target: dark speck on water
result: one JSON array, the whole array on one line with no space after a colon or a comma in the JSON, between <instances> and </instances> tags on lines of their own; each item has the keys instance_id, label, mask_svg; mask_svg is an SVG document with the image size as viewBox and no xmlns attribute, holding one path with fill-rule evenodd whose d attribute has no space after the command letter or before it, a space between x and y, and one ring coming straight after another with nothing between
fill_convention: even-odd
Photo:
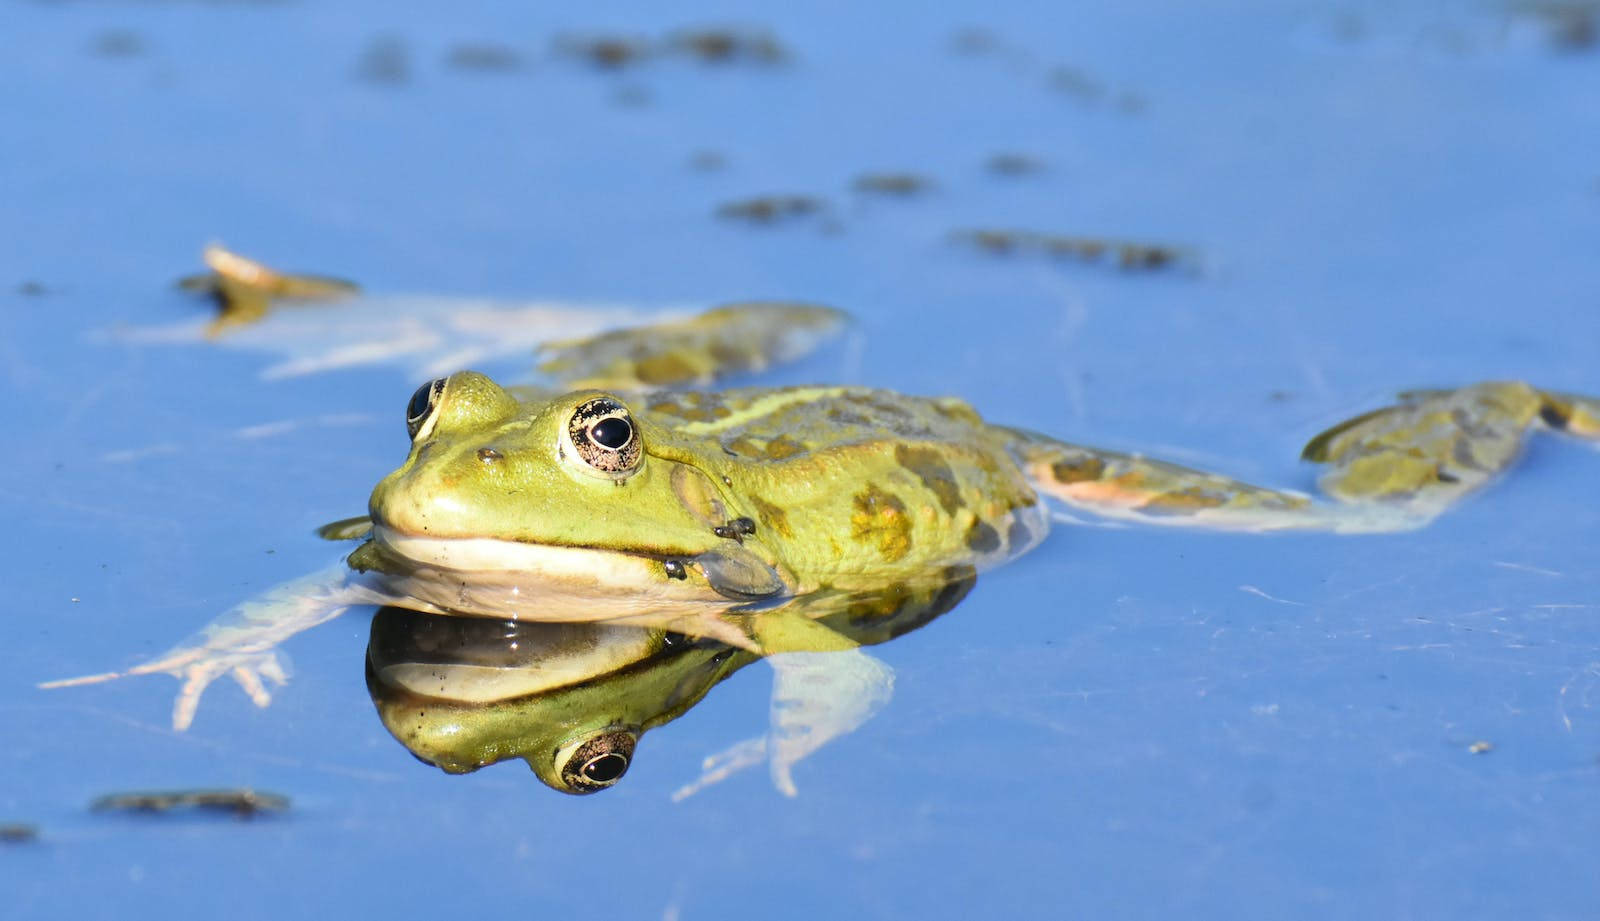
<instances>
[{"instance_id":1,"label":"dark speck on water","mask_svg":"<svg viewBox=\"0 0 1600 921\"><path fill-rule=\"evenodd\" d=\"M991 155L985 162L985 169L993 175L1008 177L1018 177L1042 173L1046 168L1043 161L1025 154L1010 152L1002 152Z\"/></svg>"},{"instance_id":2,"label":"dark speck on water","mask_svg":"<svg viewBox=\"0 0 1600 921\"><path fill-rule=\"evenodd\" d=\"M668 40L669 49L690 55L705 63L725 63L744 62L766 65L781 63L791 56L788 50L773 36L767 32L730 29L701 29L678 33Z\"/></svg>"},{"instance_id":3,"label":"dark speck on water","mask_svg":"<svg viewBox=\"0 0 1600 921\"><path fill-rule=\"evenodd\" d=\"M852 186L859 193L898 197L910 197L930 190L934 183L928 178L912 173L892 172L894 173L867 173L856 178Z\"/></svg>"},{"instance_id":4,"label":"dark speck on water","mask_svg":"<svg viewBox=\"0 0 1600 921\"><path fill-rule=\"evenodd\" d=\"M952 239L993 255L1009 255L1029 252L1084 262L1109 264L1124 271L1141 272L1175 268L1192 263L1192 259L1185 250L1168 245L1137 242L1100 237L1040 233L1029 231L1005 229L972 229L953 232Z\"/></svg>"},{"instance_id":5,"label":"dark speck on water","mask_svg":"<svg viewBox=\"0 0 1600 921\"><path fill-rule=\"evenodd\" d=\"M727 167L727 161L724 155L719 152L710 150L702 150L692 154L689 159L689 167L694 170L704 172L713 172L722 170Z\"/></svg>"},{"instance_id":6,"label":"dark speck on water","mask_svg":"<svg viewBox=\"0 0 1600 921\"><path fill-rule=\"evenodd\" d=\"M93 53L102 57L115 58L137 57L146 51L143 37L135 31L126 29L113 29L101 32L94 39L92 46Z\"/></svg>"},{"instance_id":7,"label":"dark speck on water","mask_svg":"<svg viewBox=\"0 0 1600 921\"><path fill-rule=\"evenodd\" d=\"M756 224L770 224L817 214L825 210L827 204L819 198L803 195L768 195L726 202L716 209L717 216L726 219L745 221Z\"/></svg>"},{"instance_id":8,"label":"dark speck on water","mask_svg":"<svg viewBox=\"0 0 1600 921\"><path fill-rule=\"evenodd\" d=\"M652 55L653 49L649 39L635 36L605 35L601 36L564 36L556 38L555 47L558 54L582 59L597 68L607 70L617 70L640 63Z\"/></svg>"},{"instance_id":9,"label":"dark speck on water","mask_svg":"<svg viewBox=\"0 0 1600 921\"><path fill-rule=\"evenodd\" d=\"M779 40L766 31L723 28L708 28L682 31L660 39L630 34L601 34L585 36L566 36L556 39L557 53L583 60L602 70L618 70L639 65L653 59L675 57L688 58L707 64L726 65L743 63L758 66L769 66L785 62L791 55Z\"/></svg>"},{"instance_id":10,"label":"dark speck on water","mask_svg":"<svg viewBox=\"0 0 1600 921\"><path fill-rule=\"evenodd\" d=\"M509 46L490 43L462 43L450 48L445 60L446 66L456 70L485 73L507 73L519 69L522 64L522 57L516 49Z\"/></svg>"},{"instance_id":11,"label":"dark speck on water","mask_svg":"<svg viewBox=\"0 0 1600 921\"><path fill-rule=\"evenodd\" d=\"M386 35L373 38L359 57L356 68L357 78L368 83L381 86L397 87L409 83L411 76L411 53L405 42L397 36Z\"/></svg>"},{"instance_id":12,"label":"dark speck on water","mask_svg":"<svg viewBox=\"0 0 1600 921\"><path fill-rule=\"evenodd\" d=\"M1543 29L1545 39L1549 47L1557 51L1570 53L1592 51L1600 40L1600 3L1589 0L1534 0L1513 5L1513 11L1521 16L1535 20Z\"/></svg>"},{"instance_id":13,"label":"dark speck on water","mask_svg":"<svg viewBox=\"0 0 1600 921\"><path fill-rule=\"evenodd\" d=\"M0 823L0 843L11 844L29 843L37 840L39 836L39 829L34 824L15 822Z\"/></svg>"},{"instance_id":14,"label":"dark speck on water","mask_svg":"<svg viewBox=\"0 0 1600 921\"><path fill-rule=\"evenodd\" d=\"M90 806L95 811L121 811L141 813L163 813L185 808L202 810L231 812L242 818L248 818L263 813L277 813L287 811L290 805L290 798L276 793L241 788L164 791L145 791L111 794L97 798Z\"/></svg>"}]
</instances>

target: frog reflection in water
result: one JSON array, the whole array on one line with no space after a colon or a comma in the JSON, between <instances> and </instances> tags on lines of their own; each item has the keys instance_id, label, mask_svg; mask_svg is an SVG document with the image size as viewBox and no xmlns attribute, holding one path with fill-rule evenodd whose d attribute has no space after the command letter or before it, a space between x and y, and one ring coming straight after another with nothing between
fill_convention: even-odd
<instances>
[{"instance_id":1,"label":"frog reflection in water","mask_svg":"<svg viewBox=\"0 0 1600 921\"><path fill-rule=\"evenodd\" d=\"M658 630L594 623L553 624L435 616L385 606L373 619L367 659L367 685L384 726L420 759L455 774L514 758L524 758L543 782L559 791L583 795L614 786L632 763L642 733L681 716L718 683L760 657L750 650ZM770 731L706 759L702 778L676 792L679 799L740 769L766 760L777 789L793 795L792 766L830 739L855 729L889 699L889 669L859 650L841 649L823 656L777 653ZM945 575L868 593L832 593L810 607L822 625L850 644L875 645L915 629L957 605L975 582L970 567L952 567Z\"/></svg>"},{"instance_id":2,"label":"frog reflection in water","mask_svg":"<svg viewBox=\"0 0 1600 921\"><path fill-rule=\"evenodd\" d=\"M956 566L982 572L1036 547L1051 523L1047 502L1099 516L1168 525L1248 531L1296 529L1375 533L1419 527L1511 465L1528 430L1544 428L1600 439L1600 401L1506 381L1405 394L1399 404L1367 413L1316 437L1304 457L1327 466L1320 482L1331 503L1138 456L1097 450L987 421L960 399L918 397L854 386L681 390L802 353L843 322L834 310L796 305L739 305L684 320L547 346L540 369L559 389L505 388L467 370L423 385L406 406L410 456L373 489L367 516L328 526L324 536L364 539L341 570L307 577L240 606L162 657L124 674L167 672L183 680L173 724L186 728L209 681L229 673L263 706L269 698L262 679L283 681L276 645L354 604L392 604L420 612L510 619L643 625L767 654L848 649L857 644L826 624L831 598L934 578Z\"/></svg>"}]
</instances>

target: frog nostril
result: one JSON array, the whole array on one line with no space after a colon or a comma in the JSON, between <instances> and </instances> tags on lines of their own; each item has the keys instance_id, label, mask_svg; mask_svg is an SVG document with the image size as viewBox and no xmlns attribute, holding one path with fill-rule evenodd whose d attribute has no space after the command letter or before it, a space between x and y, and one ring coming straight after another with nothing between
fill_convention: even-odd
<instances>
[{"instance_id":1,"label":"frog nostril","mask_svg":"<svg viewBox=\"0 0 1600 921\"><path fill-rule=\"evenodd\" d=\"M478 449L477 454L478 459L485 463L495 463L503 459L503 455L495 449L488 447L483 447Z\"/></svg>"}]
</instances>

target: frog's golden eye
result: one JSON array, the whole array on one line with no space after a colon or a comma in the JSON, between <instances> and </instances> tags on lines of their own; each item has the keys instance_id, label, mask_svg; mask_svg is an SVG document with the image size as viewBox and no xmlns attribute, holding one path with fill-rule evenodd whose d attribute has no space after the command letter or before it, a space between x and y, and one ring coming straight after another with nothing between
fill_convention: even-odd
<instances>
[{"instance_id":1,"label":"frog's golden eye","mask_svg":"<svg viewBox=\"0 0 1600 921\"><path fill-rule=\"evenodd\" d=\"M409 436L415 441L432 418L446 385L446 380L441 378L433 380L420 386L411 397L406 413L406 422Z\"/></svg>"},{"instance_id":2,"label":"frog's golden eye","mask_svg":"<svg viewBox=\"0 0 1600 921\"><path fill-rule=\"evenodd\" d=\"M585 466L602 475L620 479L636 470L643 456L640 437L627 409L614 399L601 397L586 401L575 410L567 426L566 434L573 450Z\"/></svg>"},{"instance_id":3,"label":"frog's golden eye","mask_svg":"<svg viewBox=\"0 0 1600 921\"><path fill-rule=\"evenodd\" d=\"M612 729L580 740L565 747L557 756L560 777L566 793L588 794L611 787L624 776L631 762L637 739L636 735L630 731Z\"/></svg>"}]
</instances>

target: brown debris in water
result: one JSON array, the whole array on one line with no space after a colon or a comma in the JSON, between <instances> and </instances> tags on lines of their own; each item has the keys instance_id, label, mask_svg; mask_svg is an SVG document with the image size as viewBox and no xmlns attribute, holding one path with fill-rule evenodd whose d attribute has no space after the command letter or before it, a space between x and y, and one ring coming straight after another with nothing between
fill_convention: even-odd
<instances>
[{"instance_id":1,"label":"brown debris in water","mask_svg":"<svg viewBox=\"0 0 1600 921\"><path fill-rule=\"evenodd\" d=\"M246 788L228 789L203 789L164 791L142 791L108 794L93 801L90 808L95 811L119 811L139 813L165 813L180 809L190 809L229 812L241 818L251 818L264 813L279 813L287 811L290 805L289 798L280 794Z\"/></svg>"},{"instance_id":2,"label":"brown debris in water","mask_svg":"<svg viewBox=\"0 0 1600 921\"><path fill-rule=\"evenodd\" d=\"M823 200L812 196L788 194L775 194L731 201L718 206L715 213L719 218L743 221L755 224L771 224L816 215L826 211L827 205Z\"/></svg>"},{"instance_id":3,"label":"brown debris in water","mask_svg":"<svg viewBox=\"0 0 1600 921\"><path fill-rule=\"evenodd\" d=\"M1187 250L1169 245L1144 243L1105 237L1042 233L1022 230L1002 229L970 229L957 231L951 236L956 242L971 246L991 255L1002 256L1027 253L1035 253L1082 262L1108 264L1126 272L1147 272L1193 266L1194 260Z\"/></svg>"}]
</instances>

